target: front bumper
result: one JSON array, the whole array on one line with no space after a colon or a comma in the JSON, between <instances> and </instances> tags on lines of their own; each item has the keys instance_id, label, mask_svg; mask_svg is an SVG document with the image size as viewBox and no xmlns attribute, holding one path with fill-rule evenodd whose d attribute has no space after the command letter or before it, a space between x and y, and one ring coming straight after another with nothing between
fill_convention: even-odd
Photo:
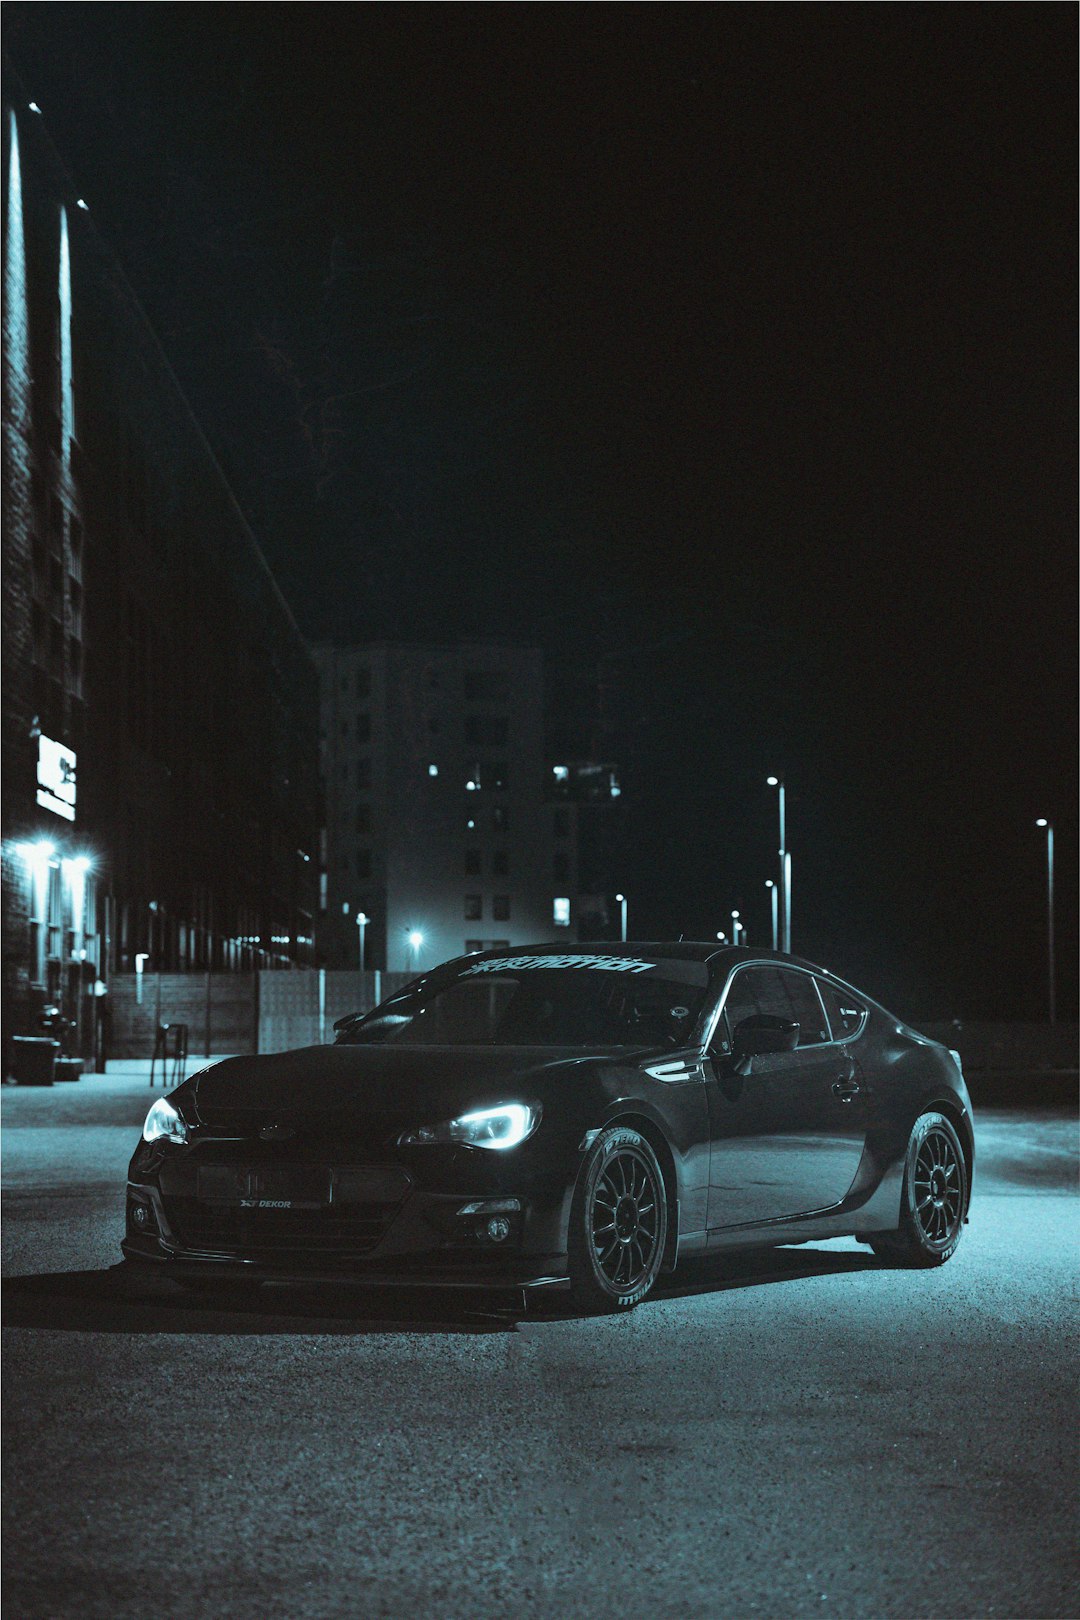
<instances>
[{"instance_id":1,"label":"front bumper","mask_svg":"<svg viewBox=\"0 0 1080 1620\"><path fill-rule=\"evenodd\" d=\"M566 1224L573 1179L534 1158L510 1165L479 1149L422 1149L381 1169L402 1179L402 1195L391 1203L332 1205L320 1211L260 1212L201 1201L199 1173L203 1168L249 1163L259 1152L249 1143L223 1154L180 1148L152 1155L140 1148L129 1171L127 1225L121 1248L125 1259L181 1281L239 1278L251 1280L469 1289L568 1288ZM489 1213L505 1210L508 1231L501 1241L489 1241L482 1231ZM334 1172L336 1200L338 1181L380 1171L355 1164Z\"/></svg>"}]
</instances>

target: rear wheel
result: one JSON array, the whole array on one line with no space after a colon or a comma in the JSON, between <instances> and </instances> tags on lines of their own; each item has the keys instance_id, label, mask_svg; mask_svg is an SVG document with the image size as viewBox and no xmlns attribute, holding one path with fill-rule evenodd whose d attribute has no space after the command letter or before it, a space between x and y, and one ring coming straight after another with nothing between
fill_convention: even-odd
<instances>
[{"instance_id":1,"label":"rear wheel","mask_svg":"<svg viewBox=\"0 0 1080 1620\"><path fill-rule=\"evenodd\" d=\"M875 1253L896 1263L916 1267L934 1267L945 1263L955 1251L960 1240L968 1194L967 1167L962 1147L952 1123L940 1113L930 1112L919 1117L912 1131L906 1155L899 1231L875 1237L870 1243Z\"/></svg>"},{"instance_id":2,"label":"rear wheel","mask_svg":"<svg viewBox=\"0 0 1080 1620\"><path fill-rule=\"evenodd\" d=\"M573 1300L578 1309L593 1311L629 1310L647 1296L659 1272L667 1237L668 1207L663 1175L653 1148L645 1138L629 1127L615 1126L602 1131L595 1140L582 1169L572 1203L568 1246Z\"/></svg>"}]
</instances>

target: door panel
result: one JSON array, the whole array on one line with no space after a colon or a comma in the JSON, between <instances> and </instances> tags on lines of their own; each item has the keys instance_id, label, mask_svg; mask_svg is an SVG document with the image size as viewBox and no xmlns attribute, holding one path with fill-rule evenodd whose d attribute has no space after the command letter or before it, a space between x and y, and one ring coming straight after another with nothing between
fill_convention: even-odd
<instances>
[{"instance_id":1,"label":"door panel","mask_svg":"<svg viewBox=\"0 0 1080 1620\"><path fill-rule=\"evenodd\" d=\"M841 1202L855 1178L866 1134L867 1100L856 1081L854 1064L842 1046L814 1042L790 1052L759 1055L750 1060L750 1073L737 1076L732 1058L719 1052L713 1060L708 1092L713 1139L710 1174L709 1225L711 1231L809 1213ZM732 1004L742 1012L753 1002L753 987L760 986L760 1011L770 1011L775 968L745 980Z\"/></svg>"}]
</instances>

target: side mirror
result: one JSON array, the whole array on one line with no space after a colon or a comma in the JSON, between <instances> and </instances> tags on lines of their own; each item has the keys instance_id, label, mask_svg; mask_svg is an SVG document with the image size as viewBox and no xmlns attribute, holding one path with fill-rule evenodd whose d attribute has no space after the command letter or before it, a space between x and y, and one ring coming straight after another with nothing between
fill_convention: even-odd
<instances>
[{"instance_id":1,"label":"side mirror","mask_svg":"<svg viewBox=\"0 0 1080 1620\"><path fill-rule=\"evenodd\" d=\"M735 1026L733 1034L733 1056L737 1061L761 1054L791 1051L797 1047L800 1030L800 1024L773 1015L757 1014L743 1019Z\"/></svg>"}]
</instances>

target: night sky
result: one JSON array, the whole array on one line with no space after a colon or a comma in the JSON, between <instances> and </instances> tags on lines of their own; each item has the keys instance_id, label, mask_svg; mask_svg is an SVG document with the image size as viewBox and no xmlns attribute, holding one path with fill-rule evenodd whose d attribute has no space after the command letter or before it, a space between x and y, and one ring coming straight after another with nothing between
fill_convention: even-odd
<instances>
[{"instance_id":1,"label":"night sky","mask_svg":"<svg viewBox=\"0 0 1080 1620\"><path fill-rule=\"evenodd\" d=\"M1042 1017L1045 1009L1045 845L1033 818L1050 815L1058 832L1059 1010L1076 1014L1075 8L1061 5L7 5L7 51L96 220L122 259L239 494L300 625L311 637L498 638L541 644L567 676L565 716L599 706L595 743L622 762L630 840L625 878L632 935L711 937L737 905L763 943L776 836L770 770L788 778L795 949L848 976L909 1017Z\"/></svg>"}]
</instances>

